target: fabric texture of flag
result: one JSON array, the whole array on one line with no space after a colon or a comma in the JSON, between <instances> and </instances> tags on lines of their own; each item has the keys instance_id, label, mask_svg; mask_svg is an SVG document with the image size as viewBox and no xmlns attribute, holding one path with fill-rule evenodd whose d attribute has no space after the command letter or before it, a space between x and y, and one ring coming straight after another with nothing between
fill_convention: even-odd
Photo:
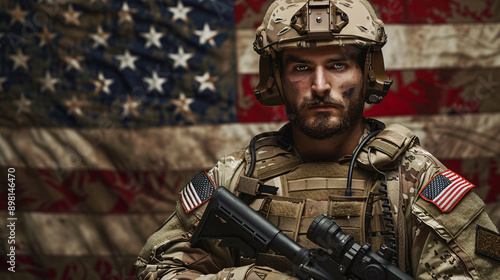
<instances>
[{"instance_id":1,"label":"fabric texture of flag","mask_svg":"<svg viewBox=\"0 0 500 280\"><path fill-rule=\"evenodd\" d=\"M181 202L186 213L188 213L200 206L204 203L209 200L212 194L215 189L215 187L206 173L207 172L202 172L194 177L180 193Z\"/></svg>"},{"instance_id":2,"label":"fabric texture of flag","mask_svg":"<svg viewBox=\"0 0 500 280\"><path fill-rule=\"evenodd\" d=\"M433 203L444 212L450 212L454 207L467 192L475 186L461 176L450 170L447 170L437 175L430 181L427 184L420 193L421 197Z\"/></svg>"},{"instance_id":3,"label":"fabric texture of flag","mask_svg":"<svg viewBox=\"0 0 500 280\"><path fill-rule=\"evenodd\" d=\"M6 229L8 209L8 170L15 169L15 215L16 219L15 274L7 270L7 262L0 262L0 279L86 279L116 280L135 279L134 262L145 241L175 209L179 194L189 181L203 170L209 170L220 157L246 146L253 136L262 132L278 130L287 119L282 107L263 107L254 97L252 91L258 82L258 56L252 48L255 32L272 0L0 0L0 228ZM486 210L500 228L500 0L371 0L376 11L385 24L388 42L383 51L388 74L395 82L382 104L365 106L365 116L378 118L387 124L400 123L414 131L425 148L452 170L471 181L487 204ZM11 251L7 242L1 242L2 253Z\"/></svg>"}]
</instances>

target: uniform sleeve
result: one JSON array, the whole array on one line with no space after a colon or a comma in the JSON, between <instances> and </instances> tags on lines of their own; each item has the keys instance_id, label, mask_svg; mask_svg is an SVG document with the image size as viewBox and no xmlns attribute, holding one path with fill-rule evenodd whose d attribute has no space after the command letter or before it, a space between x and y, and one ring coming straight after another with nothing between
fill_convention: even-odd
<instances>
[{"instance_id":1,"label":"uniform sleeve","mask_svg":"<svg viewBox=\"0 0 500 280\"><path fill-rule=\"evenodd\" d=\"M411 224L408 234L410 238L409 251L412 273L415 279L431 280L438 279L448 280L457 279L500 279L500 262L492 258L477 253L477 234L478 228L485 228L494 233L499 233L485 211L485 204L472 190L466 193L449 212L445 212L432 202L422 198L420 193L435 176L445 171L445 167L428 153L417 149L416 153L412 156L403 175L403 180L413 181L411 211Z\"/></svg>"},{"instance_id":2,"label":"uniform sleeve","mask_svg":"<svg viewBox=\"0 0 500 280\"><path fill-rule=\"evenodd\" d=\"M251 265L234 267L233 257L229 249L224 247L218 247L216 240L203 241L198 247L191 246L190 240L195 227L201 218L206 207L207 202L187 214L180 201L177 202L176 210L160 228L148 238L135 263L138 279L142 280L159 279L163 280L174 279L198 279L203 280L214 279L232 279L236 280L245 279L261 279L260 276L266 276L266 279L296 279L269 268ZM207 174L216 186L223 186L231 190L235 188L239 175L244 169L243 153L236 153L222 158Z\"/></svg>"}]
</instances>

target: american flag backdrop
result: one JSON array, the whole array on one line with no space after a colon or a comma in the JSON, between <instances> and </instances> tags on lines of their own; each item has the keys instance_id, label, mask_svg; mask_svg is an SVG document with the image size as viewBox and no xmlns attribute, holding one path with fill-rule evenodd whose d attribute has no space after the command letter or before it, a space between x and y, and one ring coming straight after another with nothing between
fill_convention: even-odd
<instances>
[{"instance_id":1,"label":"american flag backdrop","mask_svg":"<svg viewBox=\"0 0 500 280\"><path fill-rule=\"evenodd\" d=\"M135 258L148 237L160 226L173 210L179 193L196 174L211 167L220 156L247 145L254 134L279 128L285 119L282 107L272 108L262 107L253 97L252 90L258 80L258 58L251 48L255 33L270 0L0 0L0 197L1 279L133 279ZM417 132L423 146L439 158L451 169L477 186L473 189L486 201L490 216L500 225L500 110L500 0L373 0L374 7L386 25L388 43L384 49L385 63L395 84L382 104L366 107L365 116L378 118L387 123L400 123ZM15 255L15 272L9 270L12 251ZM15 227L6 227L14 221Z\"/></svg>"}]
</instances>

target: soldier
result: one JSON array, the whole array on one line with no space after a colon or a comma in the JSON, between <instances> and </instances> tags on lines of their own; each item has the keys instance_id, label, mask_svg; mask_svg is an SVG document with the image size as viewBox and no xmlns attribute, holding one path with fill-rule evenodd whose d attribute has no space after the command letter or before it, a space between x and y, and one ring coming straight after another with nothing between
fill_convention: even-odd
<instances>
[{"instance_id":1,"label":"soldier","mask_svg":"<svg viewBox=\"0 0 500 280\"><path fill-rule=\"evenodd\" d=\"M441 164L434 156L420 147L416 135L401 125L386 126L382 122L362 117L364 103L380 103L387 93L392 82L385 72L381 50L387 39L383 24L366 0L292 0L277 0L269 7L262 24L257 30L254 49L260 56L260 81L254 93L262 105L273 106L284 104L289 122L280 131L256 136L247 148L224 157L208 172L199 173L181 193L175 213L148 239L136 262L139 279L296 279L287 260L276 254L261 254L254 260L242 258L237 252L218 246L216 239L196 247L190 244L190 238L210 198L211 190L203 181L225 187L262 214L296 242L308 248L315 247L305 236L311 220L321 213L330 217L361 244L369 242L376 251L383 243L395 251L399 268L416 279L499 279L500 275L500 235L484 210L484 203L471 189L474 185Z\"/></svg>"}]
</instances>

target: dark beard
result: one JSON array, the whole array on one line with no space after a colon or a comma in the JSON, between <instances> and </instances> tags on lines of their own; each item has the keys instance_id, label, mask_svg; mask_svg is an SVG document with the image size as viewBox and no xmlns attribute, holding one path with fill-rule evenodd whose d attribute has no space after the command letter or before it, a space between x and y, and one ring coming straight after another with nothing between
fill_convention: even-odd
<instances>
[{"instance_id":1,"label":"dark beard","mask_svg":"<svg viewBox=\"0 0 500 280\"><path fill-rule=\"evenodd\" d=\"M321 140L328 139L341 134L348 130L362 117L364 106L364 101L362 98L358 98L351 103L347 111L347 114L343 114L340 118L340 123L330 123L330 113L326 112L319 112L314 115L315 119L314 123L311 125L307 124L306 118L298 113L299 111L308 106L313 106L321 103L326 104L343 105L329 96L321 97L314 95L312 99L308 99L301 103L299 109L287 103L285 107L287 117L290 121L291 124L309 138L317 140Z\"/></svg>"}]
</instances>

